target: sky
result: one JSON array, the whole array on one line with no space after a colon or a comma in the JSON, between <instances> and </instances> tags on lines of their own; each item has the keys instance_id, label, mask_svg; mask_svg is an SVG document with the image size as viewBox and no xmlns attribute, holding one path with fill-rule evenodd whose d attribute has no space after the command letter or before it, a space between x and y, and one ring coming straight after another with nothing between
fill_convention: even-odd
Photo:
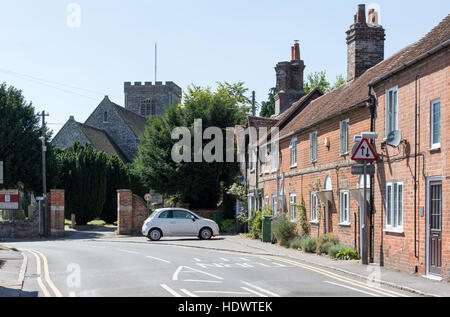
<instances>
[{"instance_id":1,"label":"sky","mask_svg":"<svg viewBox=\"0 0 450 317\"><path fill-rule=\"evenodd\" d=\"M305 77L312 72L325 70L329 81L334 83L336 76L347 73L347 49L345 32L352 23L360 1L346 0L308 0L98 0L0 0L0 81L22 90L27 101L31 101L38 112L44 110L50 114L47 119L55 135L72 114L78 122L84 122L106 95L120 106L124 104L123 83L127 81L154 81L155 41L158 46L158 81L173 81L184 90L191 84L215 88L217 82L244 82L249 91L255 90L257 102L265 101L270 88L275 86L275 64L290 59L290 46L299 39L302 58L306 63ZM450 13L450 0L406 1L379 0L365 3L369 8L375 6L380 12L381 23L386 30L385 56L388 57L404 47L420 39Z\"/></svg>"}]
</instances>

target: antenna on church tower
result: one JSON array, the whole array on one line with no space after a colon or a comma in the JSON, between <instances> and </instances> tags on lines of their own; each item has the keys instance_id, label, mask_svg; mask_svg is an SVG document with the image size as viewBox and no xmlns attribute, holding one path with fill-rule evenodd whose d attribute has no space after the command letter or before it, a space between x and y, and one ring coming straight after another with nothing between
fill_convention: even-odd
<instances>
[{"instance_id":1,"label":"antenna on church tower","mask_svg":"<svg viewBox=\"0 0 450 317\"><path fill-rule=\"evenodd\" d=\"M155 42L155 84L157 80L157 42Z\"/></svg>"}]
</instances>

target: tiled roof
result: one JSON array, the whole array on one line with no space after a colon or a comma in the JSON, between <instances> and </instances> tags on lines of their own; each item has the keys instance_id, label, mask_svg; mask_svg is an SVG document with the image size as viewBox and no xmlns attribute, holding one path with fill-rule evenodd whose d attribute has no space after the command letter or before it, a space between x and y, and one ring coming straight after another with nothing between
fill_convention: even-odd
<instances>
[{"instance_id":1,"label":"tiled roof","mask_svg":"<svg viewBox=\"0 0 450 317\"><path fill-rule=\"evenodd\" d=\"M257 129L261 127L265 127L269 128L277 124L278 120L277 119L261 117L252 116L248 116L248 127L254 127Z\"/></svg>"},{"instance_id":2,"label":"tiled roof","mask_svg":"<svg viewBox=\"0 0 450 317\"><path fill-rule=\"evenodd\" d=\"M137 137L141 136L144 133L146 125L146 119L143 117L114 103L112 103L116 108L119 114Z\"/></svg>"},{"instance_id":3,"label":"tiled roof","mask_svg":"<svg viewBox=\"0 0 450 317\"><path fill-rule=\"evenodd\" d=\"M290 121L286 125L280 132L281 137L295 131L308 128L317 124L323 120L330 118L338 114L349 110L359 105L363 105L368 99L368 84L401 66L416 59L420 56L450 39L450 14L443 21L419 41L408 46L392 56L376 65L354 80L346 83L338 88L314 100L302 111L300 115Z\"/></svg>"},{"instance_id":4,"label":"tiled roof","mask_svg":"<svg viewBox=\"0 0 450 317\"><path fill-rule=\"evenodd\" d=\"M98 150L103 151L108 154L112 155L116 155L125 162L128 162L128 160L121 150L116 146L114 142L104 131L88 125L82 123L76 122L79 127L89 140L93 147Z\"/></svg>"}]
</instances>

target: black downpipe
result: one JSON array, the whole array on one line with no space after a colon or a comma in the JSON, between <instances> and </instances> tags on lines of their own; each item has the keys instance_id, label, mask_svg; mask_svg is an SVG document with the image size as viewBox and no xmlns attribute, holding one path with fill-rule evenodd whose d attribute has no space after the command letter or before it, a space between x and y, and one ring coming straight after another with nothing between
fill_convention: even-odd
<instances>
[{"instance_id":1,"label":"black downpipe","mask_svg":"<svg viewBox=\"0 0 450 317\"><path fill-rule=\"evenodd\" d=\"M375 188L374 179L374 174L370 178L370 203L369 210L370 214L369 221L369 233L370 237L369 242L369 249L370 263L374 263L374 186ZM370 131L375 133L375 127L376 105L376 100L374 96L371 91L372 88L369 84L368 93L370 100L369 99L370 117L371 115L370 124ZM371 144L375 148L375 144L374 140L370 140ZM373 165L373 162L370 164Z\"/></svg>"},{"instance_id":2,"label":"black downpipe","mask_svg":"<svg viewBox=\"0 0 450 317\"><path fill-rule=\"evenodd\" d=\"M418 145L418 128L417 130L418 124L418 83L419 75L416 75L415 82L415 141L414 170L414 254L417 260L419 258L417 250L417 213L417 192L418 188L417 183L418 183L417 178L417 167Z\"/></svg>"}]
</instances>

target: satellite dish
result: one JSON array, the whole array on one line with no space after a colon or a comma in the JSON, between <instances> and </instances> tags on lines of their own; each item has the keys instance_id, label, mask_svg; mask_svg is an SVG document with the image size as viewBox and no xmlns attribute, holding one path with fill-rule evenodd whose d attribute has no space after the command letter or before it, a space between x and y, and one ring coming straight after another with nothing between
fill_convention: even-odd
<instances>
[{"instance_id":1,"label":"satellite dish","mask_svg":"<svg viewBox=\"0 0 450 317\"><path fill-rule=\"evenodd\" d=\"M388 135L388 136L386 140L386 144L391 146L395 148L399 146L402 140L402 135L401 131L397 130L393 131Z\"/></svg>"}]
</instances>

